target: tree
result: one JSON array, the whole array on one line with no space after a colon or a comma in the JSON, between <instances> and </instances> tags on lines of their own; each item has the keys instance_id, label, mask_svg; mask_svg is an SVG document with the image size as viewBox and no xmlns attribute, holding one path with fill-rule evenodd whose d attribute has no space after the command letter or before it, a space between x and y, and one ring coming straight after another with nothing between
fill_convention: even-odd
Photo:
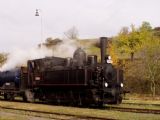
<instances>
[{"instance_id":1,"label":"tree","mask_svg":"<svg viewBox=\"0 0 160 120\"><path fill-rule=\"evenodd\" d=\"M44 44L42 44L49 48L61 43L63 41L61 39L57 38L54 39L50 37L46 39Z\"/></svg>"},{"instance_id":2,"label":"tree","mask_svg":"<svg viewBox=\"0 0 160 120\"><path fill-rule=\"evenodd\" d=\"M159 37L160 39L160 27L155 27L153 31L154 36Z\"/></svg>"},{"instance_id":3,"label":"tree","mask_svg":"<svg viewBox=\"0 0 160 120\"><path fill-rule=\"evenodd\" d=\"M130 54L131 58L132 62L133 61L135 52L137 51L141 43L140 39L139 38L139 34L134 25L131 25L131 32L130 30L129 32L127 27L123 27L120 32L116 38L116 41L117 47L120 52L121 53L125 53Z\"/></svg>"},{"instance_id":4,"label":"tree","mask_svg":"<svg viewBox=\"0 0 160 120\"><path fill-rule=\"evenodd\" d=\"M4 53L0 53L0 67L6 62L8 54Z\"/></svg>"},{"instance_id":5,"label":"tree","mask_svg":"<svg viewBox=\"0 0 160 120\"><path fill-rule=\"evenodd\" d=\"M147 80L149 81L150 85L150 89L153 97L155 97L156 93L156 87L157 89L159 85L160 87L160 73L159 75L160 71L160 50L159 52L160 44L160 40L154 39L152 39L147 41L145 42L147 43L143 44L143 48L141 52L142 56L143 64L145 68L144 71L145 69L145 75Z\"/></svg>"},{"instance_id":6,"label":"tree","mask_svg":"<svg viewBox=\"0 0 160 120\"><path fill-rule=\"evenodd\" d=\"M69 39L77 39L78 37L78 31L76 27L74 26L65 32L64 33L65 36Z\"/></svg>"},{"instance_id":7,"label":"tree","mask_svg":"<svg viewBox=\"0 0 160 120\"><path fill-rule=\"evenodd\" d=\"M143 21L142 24L139 29L141 31L152 31L152 28L149 22L145 21Z\"/></svg>"},{"instance_id":8,"label":"tree","mask_svg":"<svg viewBox=\"0 0 160 120\"><path fill-rule=\"evenodd\" d=\"M128 43L127 41L128 45L127 43L128 49L128 51L126 52L130 53L131 57L131 59L133 62L135 51L136 53L139 48L141 44L141 42L139 38L139 34L135 28L134 25L131 25L131 32L129 34L128 39Z\"/></svg>"},{"instance_id":9,"label":"tree","mask_svg":"<svg viewBox=\"0 0 160 120\"><path fill-rule=\"evenodd\" d=\"M147 40L151 40L153 36L152 28L149 22L143 22L141 26L140 26L138 30L139 34L139 37L140 41L144 42L144 44Z\"/></svg>"},{"instance_id":10,"label":"tree","mask_svg":"<svg viewBox=\"0 0 160 120\"><path fill-rule=\"evenodd\" d=\"M121 54L122 53L130 54L132 62L134 58L136 52L138 52L141 47L142 44L146 42L146 41L151 39L151 37L153 37L152 27L151 26L149 22L143 22L141 26L140 27L136 29L134 25L131 25L131 31L129 31L129 28L125 27L122 28L120 32L116 37L116 41L117 47Z\"/></svg>"},{"instance_id":11,"label":"tree","mask_svg":"<svg viewBox=\"0 0 160 120\"><path fill-rule=\"evenodd\" d=\"M118 55L120 53L125 55L129 54L131 56L131 60L137 53L137 59L131 62L127 59L124 60L125 68L124 66L125 72L126 86L130 86L129 87L132 92L143 93L151 93L153 97L157 94L160 94L160 90L157 88L160 88L160 49L159 51L160 45L160 39L159 35L160 28L158 27L154 29L153 30L149 22L143 22L140 27L136 28L132 25L130 30L126 27L122 28L118 35L114 38L113 45L117 46L116 47L115 51L116 51Z\"/></svg>"}]
</instances>

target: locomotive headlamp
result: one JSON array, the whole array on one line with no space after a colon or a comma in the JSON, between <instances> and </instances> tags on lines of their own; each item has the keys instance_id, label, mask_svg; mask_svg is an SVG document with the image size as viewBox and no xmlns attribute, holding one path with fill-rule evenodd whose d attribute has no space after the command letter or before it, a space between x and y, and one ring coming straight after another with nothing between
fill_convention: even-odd
<instances>
[{"instance_id":1,"label":"locomotive headlamp","mask_svg":"<svg viewBox=\"0 0 160 120\"><path fill-rule=\"evenodd\" d=\"M122 82L120 85L122 88L124 86Z\"/></svg>"},{"instance_id":2,"label":"locomotive headlamp","mask_svg":"<svg viewBox=\"0 0 160 120\"><path fill-rule=\"evenodd\" d=\"M109 63L113 63L112 58L111 60L111 56L109 56L106 58L106 62Z\"/></svg>"},{"instance_id":3,"label":"locomotive headlamp","mask_svg":"<svg viewBox=\"0 0 160 120\"><path fill-rule=\"evenodd\" d=\"M106 86L104 87L108 87L108 83L106 81L104 85Z\"/></svg>"}]
</instances>

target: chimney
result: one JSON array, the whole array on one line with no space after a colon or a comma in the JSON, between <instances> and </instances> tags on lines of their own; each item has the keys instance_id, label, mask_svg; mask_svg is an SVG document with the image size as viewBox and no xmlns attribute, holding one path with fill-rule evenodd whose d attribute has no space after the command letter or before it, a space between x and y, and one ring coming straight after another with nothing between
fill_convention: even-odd
<instances>
[{"instance_id":1,"label":"chimney","mask_svg":"<svg viewBox=\"0 0 160 120\"><path fill-rule=\"evenodd\" d=\"M101 64L104 64L105 62L106 48L107 39L109 38L105 37L100 37L100 43L101 57Z\"/></svg>"}]
</instances>

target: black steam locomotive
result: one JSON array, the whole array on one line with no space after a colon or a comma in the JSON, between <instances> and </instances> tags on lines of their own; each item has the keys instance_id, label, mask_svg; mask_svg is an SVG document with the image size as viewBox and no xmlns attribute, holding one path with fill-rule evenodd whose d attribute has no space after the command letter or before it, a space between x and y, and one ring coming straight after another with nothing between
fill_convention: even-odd
<instances>
[{"instance_id":1,"label":"black steam locomotive","mask_svg":"<svg viewBox=\"0 0 160 120\"><path fill-rule=\"evenodd\" d=\"M9 100L13 100L15 96L21 96L24 101L32 102L36 99L47 101L51 101L60 104L84 105L94 105L103 106L103 104L113 103L117 104L122 102L123 84L123 72L120 68L115 68L111 63L110 56L105 56L106 47L106 43L107 37L100 37L101 53L101 63L97 63L97 55L92 55L86 56L86 54L81 48L77 49L74 53L73 58L48 57L41 59L29 60L27 66L28 67L23 67L8 71L2 72L0 74L0 94L4 96L4 99Z\"/></svg>"}]
</instances>

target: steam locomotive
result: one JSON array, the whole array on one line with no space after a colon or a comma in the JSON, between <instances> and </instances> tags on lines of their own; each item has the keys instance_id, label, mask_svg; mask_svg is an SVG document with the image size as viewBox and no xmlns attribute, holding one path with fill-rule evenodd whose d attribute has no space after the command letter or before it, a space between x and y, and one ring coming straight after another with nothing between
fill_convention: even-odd
<instances>
[{"instance_id":1,"label":"steam locomotive","mask_svg":"<svg viewBox=\"0 0 160 120\"><path fill-rule=\"evenodd\" d=\"M4 99L9 100L14 100L15 97L18 96L22 97L24 101L33 102L37 99L45 101L51 101L60 104L83 105L95 105L101 106L111 103L118 104L122 102L123 84L123 70L119 68L116 68L112 65L110 56L106 56L106 47L107 37L100 37L101 55L101 63L97 62L97 55L89 55L87 56L85 52L80 48L75 51L72 58L48 57L42 59L28 60L27 67L23 67L14 69L9 71L0 72L0 94L4 96Z\"/></svg>"}]
</instances>

